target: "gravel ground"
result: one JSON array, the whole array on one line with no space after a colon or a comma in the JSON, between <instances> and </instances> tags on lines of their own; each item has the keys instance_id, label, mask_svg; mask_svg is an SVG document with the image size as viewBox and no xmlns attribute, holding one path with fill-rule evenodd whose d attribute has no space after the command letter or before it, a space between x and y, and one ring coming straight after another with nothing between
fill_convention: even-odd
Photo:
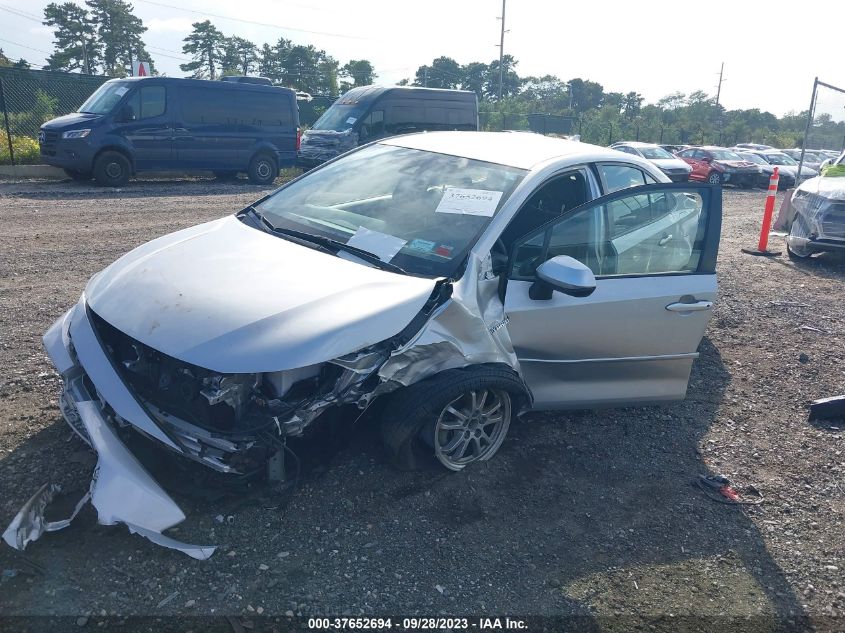
<instances>
[{"instance_id":1,"label":"gravel ground","mask_svg":"<svg viewBox=\"0 0 845 633\"><path fill-rule=\"evenodd\" d=\"M68 529L42 538L23 554L0 546L0 613L80 617L144 615L229 615L249 619L261 614L578 615L595 630L622 630L632 626L631 614L649 617L652 630L676 630L672 617L736 616L729 622L756 631L813 626L822 631L845 628L845 427L840 423L807 423L807 401L843 392L843 256L824 255L803 263L742 255L739 248L755 244L765 194L726 189L718 306L699 351L686 402L663 407L531 415L516 424L496 459L459 474L397 472L386 464L372 429L365 424L340 441L302 443L303 469L294 491L196 485L189 476L162 480L189 516L172 534L183 541L219 544L218 553L203 563L154 545L120 527L98 527L93 511L87 508ZM72 501L87 488L95 458L64 424L57 408L58 379L41 348L40 337L49 324L76 300L88 277L134 246L171 231L230 213L260 196L260 187L205 181L145 181L116 192L76 183L0 183L0 491L0 527L5 526L28 497L45 481L61 482ZM756 489L766 498L761 505L739 508L713 502L692 483L699 473L724 473L742 490Z\"/></svg>"}]
</instances>

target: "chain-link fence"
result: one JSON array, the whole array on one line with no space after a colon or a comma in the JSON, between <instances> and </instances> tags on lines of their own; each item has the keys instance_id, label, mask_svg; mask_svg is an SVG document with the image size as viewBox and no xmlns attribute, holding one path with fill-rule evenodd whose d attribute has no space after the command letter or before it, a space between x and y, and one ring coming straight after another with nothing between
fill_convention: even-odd
<instances>
[{"instance_id":1,"label":"chain-link fence","mask_svg":"<svg viewBox=\"0 0 845 633\"><path fill-rule=\"evenodd\" d=\"M482 108L479 113L479 122L481 130L492 131L517 130L524 131L530 131L542 134L574 134L577 121L574 117L541 113L518 113L491 111L486 111Z\"/></svg>"},{"instance_id":2,"label":"chain-link fence","mask_svg":"<svg viewBox=\"0 0 845 633\"><path fill-rule=\"evenodd\" d=\"M68 73L0 67L0 108L2 115L0 138L0 164L31 164L39 161L38 134L40 125L50 119L75 111L103 83L110 78L105 77Z\"/></svg>"}]
</instances>

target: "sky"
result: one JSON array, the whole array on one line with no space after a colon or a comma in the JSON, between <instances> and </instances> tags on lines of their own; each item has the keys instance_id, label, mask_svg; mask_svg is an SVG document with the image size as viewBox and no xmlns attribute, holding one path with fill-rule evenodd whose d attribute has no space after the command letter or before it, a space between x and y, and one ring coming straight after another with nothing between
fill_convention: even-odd
<instances>
[{"instance_id":1,"label":"sky","mask_svg":"<svg viewBox=\"0 0 845 633\"><path fill-rule=\"evenodd\" d=\"M602 83L606 91L639 91L649 104L674 91L716 93L721 62L725 64L720 103L728 109L759 108L779 115L808 108L814 77L845 88L845 66L837 50L841 45L841 4L835 0L819 0L806 10L793 2L749 0L703 2L598 0L574 2L549 0L507 0L505 52L516 57L519 76L552 74L566 80L577 77ZM192 22L210 19L224 34L241 36L259 44L284 38L322 48L342 64L352 59L368 59L375 65L378 83L390 84L414 76L416 68L439 56L449 56L462 63L497 59L502 0L355 0L238 0L132 0L136 13L149 29L144 38L158 70L170 76L182 76L182 40L190 31ZM38 23L47 0L0 0L0 45L8 56L42 64L52 49L52 29ZM845 113L845 94L832 100L837 119Z\"/></svg>"}]
</instances>

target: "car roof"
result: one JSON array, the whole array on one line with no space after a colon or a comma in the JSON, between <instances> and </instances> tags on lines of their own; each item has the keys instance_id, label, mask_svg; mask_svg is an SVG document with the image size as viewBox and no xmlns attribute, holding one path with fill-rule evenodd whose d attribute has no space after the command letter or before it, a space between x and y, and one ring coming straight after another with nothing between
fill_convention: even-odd
<instances>
[{"instance_id":1,"label":"car roof","mask_svg":"<svg viewBox=\"0 0 845 633\"><path fill-rule=\"evenodd\" d=\"M650 148L661 147L661 145L653 143L634 141L622 141L613 144L616 145L624 145L635 148Z\"/></svg>"},{"instance_id":2,"label":"car roof","mask_svg":"<svg viewBox=\"0 0 845 633\"><path fill-rule=\"evenodd\" d=\"M608 160L618 162L624 156L616 150L580 142L561 139L531 133L519 134L504 132L488 132L461 131L457 132L430 132L393 137L380 142L385 144L446 154L528 170L549 160L569 158L572 163ZM625 155L624 160L647 166L648 162L631 155Z\"/></svg>"}]
</instances>

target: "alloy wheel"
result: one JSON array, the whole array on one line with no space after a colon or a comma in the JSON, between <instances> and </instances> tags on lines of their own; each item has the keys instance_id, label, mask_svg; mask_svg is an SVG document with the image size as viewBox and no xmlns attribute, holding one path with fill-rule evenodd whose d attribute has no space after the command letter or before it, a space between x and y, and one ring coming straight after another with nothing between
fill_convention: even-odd
<instances>
[{"instance_id":1,"label":"alloy wheel","mask_svg":"<svg viewBox=\"0 0 845 633\"><path fill-rule=\"evenodd\" d=\"M486 460L493 456L501 445L507 433L511 416L511 398L505 390L484 388L469 391L448 403L440 413L434 429L434 441L435 457L447 468L454 471L460 470L472 462Z\"/></svg>"}]
</instances>

